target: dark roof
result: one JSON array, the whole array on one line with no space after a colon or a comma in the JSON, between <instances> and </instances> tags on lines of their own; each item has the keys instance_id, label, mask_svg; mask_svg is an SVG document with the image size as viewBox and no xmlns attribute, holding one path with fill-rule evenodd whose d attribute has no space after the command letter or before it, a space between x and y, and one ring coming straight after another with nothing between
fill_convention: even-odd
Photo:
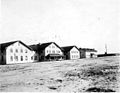
<instances>
[{"instance_id":1,"label":"dark roof","mask_svg":"<svg viewBox=\"0 0 120 93\"><path fill-rule=\"evenodd\" d=\"M76 46L64 46L66 47L61 47L64 52L66 53L70 51L73 47L75 47L79 50Z\"/></svg>"},{"instance_id":2,"label":"dark roof","mask_svg":"<svg viewBox=\"0 0 120 93\"><path fill-rule=\"evenodd\" d=\"M79 48L79 50L82 50L86 52L97 52L97 50L88 48Z\"/></svg>"},{"instance_id":3,"label":"dark roof","mask_svg":"<svg viewBox=\"0 0 120 93\"><path fill-rule=\"evenodd\" d=\"M38 52L42 51L51 44L53 43L54 44L59 48L62 50L61 47L60 47L54 42L50 42L46 43L38 44L34 45L30 45L30 46L34 51Z\"/></svg>"},{"instance_id":4,"label":"dark roof","mask_svg":"<svg viewBox=\"0 0 120 93\"><path fill-rule=\"evenodd\" d=\"M0 44L0 49L2 53L6 48L7 47L17 42L21 43L23 45L29 49L32 50L32 49L22 42L18 40L19 41L13 41L5 43Z\"/></svg>"},{"instance_id":5,"label":"dark roof","mask_svg":"<svg viewBox=\"0 0 120 93\"><path fill-rule=\"evenodd\" d=\"M42 43L39 47L40 50L43 50L51 44L55 42L49 42L47 43Z\"/></svg>"},{"instance_id":6,"label":"dark roof","mask_svg":"<svg viewBox=\"0 0 120 93\"><path fill-rule=\"evenodd\" d=\"M29 45L29 47L33 49L33 50L37 52L38 50L38 48L39 44L35 45Z\"/></svg>"}]
</instances>

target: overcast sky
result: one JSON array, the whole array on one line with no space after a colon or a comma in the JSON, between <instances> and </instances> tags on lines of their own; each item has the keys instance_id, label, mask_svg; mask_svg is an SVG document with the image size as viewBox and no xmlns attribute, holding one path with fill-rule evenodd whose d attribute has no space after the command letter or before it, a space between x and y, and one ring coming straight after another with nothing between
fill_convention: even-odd
<instances>
[{"instance_id":1,"label":"overcast sky","mask_svg":"<svg viewBox=\"0 0 120 93\"><path fill-rule=\"evenodd\" d=\"M53 41L57 43L58 45L63 46L75 45L78 47L84 47L93 48L97 49L99 53L104 53L105 51L105 44L107 44L108 50L108 52L120 52L120 47L119 30L119 11L120 13L118 6L119 8L120 1L118 0L1 0L1 13L2 21L0 18L0 25L2 22L0 33L0 43L16 40L20 40L27 44L33 44Z\"/></svg>"}]
</instances>

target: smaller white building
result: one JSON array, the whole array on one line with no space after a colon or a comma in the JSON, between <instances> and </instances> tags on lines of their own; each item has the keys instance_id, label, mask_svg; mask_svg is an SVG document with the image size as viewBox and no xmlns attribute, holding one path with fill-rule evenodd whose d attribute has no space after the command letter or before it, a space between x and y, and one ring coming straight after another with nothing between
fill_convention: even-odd
<instances>
[{"instance_id":1,"label":"smaller white building","mask_svg":"<svg viewBox=\"0 0 120 93\"><path fill-rule=\"evenodd\" d=\"M79 49L75 46L65 46L67 47L62 47L63 51L64 51L65 59L79 59L80 58L80 54Z\"/></svg>"},{"instance_id":2,"label":"smaller white building","mask_svg":"<svg viewBox=\"0 0 120 93\"><path fill-rule=\"evenodd\" d=\"M37 58L38 55L34 52L36 51L34 51L29 47L27 45L20 41L12 41L14 42L9 42L1 44L0 45L0 57L1 55L0 60L0 64L8 64L21 63L25 63L34 62L38 60L38 56Z\"/></svg>"},{"instance_id":3,"label":"smaller white building","mask_svg":"<svg viewBox=\"0 0 120 93\"><path fill-rule=\"evenodd\" d=\"M79 49L81 56L81 58L93 58L97 57L97 51L95 49L85 48L81 48Z\"/></svg>"}]
</instances>

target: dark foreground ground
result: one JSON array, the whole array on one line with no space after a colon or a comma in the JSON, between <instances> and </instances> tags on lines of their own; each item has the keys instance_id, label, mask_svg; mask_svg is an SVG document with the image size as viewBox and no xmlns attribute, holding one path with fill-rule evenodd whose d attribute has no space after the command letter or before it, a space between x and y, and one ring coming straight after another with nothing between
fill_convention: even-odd
<instances>
[{"instance_id":1,"label":"dark foreground ground","mask_svg":"<svg viewBox=\"0 0 120 93\"><path fill-rule=\"evenodd\" d=\"M28 92L75 92L96 92L94 91L101 92L120 92L119 87L120 89L120 74L119 59L120 57L101 57L103 58L84 59L74 60L60 61L46 62L32 63L24 64L4 65L0 65L0 92L23 92L21 91Z\"/></svg>"}]
</instances>

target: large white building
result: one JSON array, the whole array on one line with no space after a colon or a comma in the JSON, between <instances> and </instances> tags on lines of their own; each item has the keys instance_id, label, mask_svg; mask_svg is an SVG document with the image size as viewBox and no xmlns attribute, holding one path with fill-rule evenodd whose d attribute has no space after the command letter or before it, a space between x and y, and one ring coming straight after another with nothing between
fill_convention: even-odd
<instances>
[{"instance_id":1,"label":"large white building","mask_svg":"<svg viewBox=\"0 0 120 93\"><path fill-rule=\"evenodd\" d=\"M20 41L12 41L14 42L9 42L0 44L0 64L8 64L21 63L25 63L34 62L38 60L37 56L39 56L34 52L36 51L34 51L29 47L27 45Z\"/></svg>"},{"instance_id":2,"label":"large white building","mask_svg":"<svg viewBox=\"0 0 120 93\"><path fill-rule=\"evenodd\" d=\"M39 54L39 61L52 60L59 60L63 59L64 56L61 48L54 42L47 42L49 43L45 43L34 45L29 46L34 50L37 51L35 52Z\"/></svg>"},{"instance_id":3,"label":"large white building","mask_svg":"<svg viewBox=\"0 0 120 93\"><path fill-rule=\"evenodd\" d=\"M64 51L65 59L79 59L80 58L80 54L79 49L75 46L65 46L67 47L62 47L63 51Z\"/></svg>"}]
</instances>

